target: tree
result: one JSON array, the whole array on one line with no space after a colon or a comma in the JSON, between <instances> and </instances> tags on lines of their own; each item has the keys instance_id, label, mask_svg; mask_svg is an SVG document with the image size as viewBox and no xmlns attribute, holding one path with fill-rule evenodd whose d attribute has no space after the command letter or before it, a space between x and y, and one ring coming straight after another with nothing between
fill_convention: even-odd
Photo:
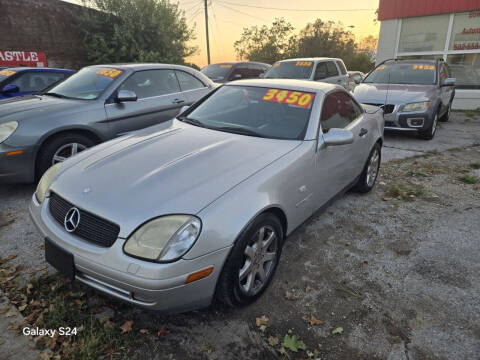
<instances>
[{"instance_id":1,"label":"tree","mask_svg":"<svg viewBox=\"0 0 480 360\"><path fill-rule=\"evenodd\" d=\"M240 59L246 59L250 61L257 61L271 64L290 55L290 50L292 46L292 34L294 27L283 18L277 18L270 27L263 25L262 27L254 26L248 28L244 28L240 39L234 43L234 49Z\"/></svg>"},{"instance_id":2,"label":"tree","mask_svg":"<svg viewBox=\"0 0 480 360\"><path fill-rule=\"evenodd\" d=\"M92 63L149 62L184 63L185 58L195 53L197 49L187 45L188 41L194 39L193 30L188 27L183 12L178 8L178 4L174 4L167 0L83 0L84 9L79 16L80 28L84 37L84 44L88 60Z\"/></svg>"}]
</instances>

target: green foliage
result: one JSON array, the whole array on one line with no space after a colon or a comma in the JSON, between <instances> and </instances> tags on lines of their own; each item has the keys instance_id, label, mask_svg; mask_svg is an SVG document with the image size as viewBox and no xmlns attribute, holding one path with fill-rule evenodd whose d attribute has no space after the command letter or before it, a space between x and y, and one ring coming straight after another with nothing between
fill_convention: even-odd
<instances>
[{"instance_id":1,"label":"green foliage","mask_svg":"<svg viewBox=\"0 0 480 360\"><path fill-rule=\"evenodd\" d=\"M270 27L265 25L261 27L255 26L245 28L240 39L235 42L234 47L239 58L269 63L288 58L301 57L335 57L343 59L348 69L368 72L375 66L372 57L373 48L377 40L371 36L363 40L360 45L356 43L353 34L345 29L339 24L332 21L324 22L319 19L312 23L307 24L305 28L301 29L298 35L294 34L294 27L284 19L280 18L275 20Z\"/></svg>"},{"instance_id":2,"label":"green foliage","mask_svg":"<svg viewBox=\"0 0 480 360\"><path fill-rule=\"evenodd\" d=\"M188 41L194 39L193 30L188 27L183 12L178 8L178 4L172 3L168 0L82 0L85 7L78 17L80 26L84 37L84 43L88 60L92 63L149 62L184 63L185 58L195 53L196 49L187 45Z\"/></svg>"},{"instance_id":3,"label":"green foliage","mask_svg":"<svg viewBox=\"0 0 480 360\"><path fill-rule=\"evenodd\" d=\"M466 184L476 184L480 182L480 180L478 177L469 175L465 175L458 178L459 180L460 181Z\"/></svg>"},{"instance_id":4,"label":"green foliage","mask_svg":"<svg viewBox=\"0 0 480 360\"><path fill-rule=\"evenodd\" d=\"M282 345L283 347L288 349L294 352L298 352L298 350L304 350L308 349L304 342L298 339L296 335L285 335Z\"/></svg>"},{"instance_id":5,"label":"green foliage","mask_svg":"<svg viewBox=\"0 0 480 360\"><path fill-rule=\"evenodd\" d=\"M240 39L234 43L234 48L237 54L240 59L246 59L252 61L258 61L271 64L276 61L290 56L291 51L292 35L294 29L292 25L283 18L277 18L269 28L264 24L261 28L256 25L249 28L244 28Z\"/></svg>"}]
</instances>

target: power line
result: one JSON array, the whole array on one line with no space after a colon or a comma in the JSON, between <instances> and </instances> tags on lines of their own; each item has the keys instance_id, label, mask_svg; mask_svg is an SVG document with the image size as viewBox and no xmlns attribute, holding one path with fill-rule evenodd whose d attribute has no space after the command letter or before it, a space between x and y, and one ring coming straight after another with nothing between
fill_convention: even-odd
<instances>
[{"instance_id":1,"label":"power line","mask_svg":"<svg viewBox=\"0 0 480 360\"><path fill-rule=\"evenodd\" d=\"M339 12L362 11L374 11L377 9L365 9L367 8L361 9L362 8L356 9L303 9L285 8L267 7L251 5L241 4L234 3L226 1L217 1L217 3L222 4L226 4L239 7L245 7L261 9L274 10L285 11L308 12Z\"/></svg>"},{"instance_id":2,"label":"power line","mask_svg":"<svg viewBox=\"0 0 480 360\"><path fill-rule=\"evenodd\" d=\"M254 16L250 14L244 12L230 7L230 6L225 5L221 2L217 1L217 5L221 5L219 6L226 8L230 10L241 14L244 15L254 18L258 20L264 21L268 21L268 20Z\"/></svg>"}]
</instances>

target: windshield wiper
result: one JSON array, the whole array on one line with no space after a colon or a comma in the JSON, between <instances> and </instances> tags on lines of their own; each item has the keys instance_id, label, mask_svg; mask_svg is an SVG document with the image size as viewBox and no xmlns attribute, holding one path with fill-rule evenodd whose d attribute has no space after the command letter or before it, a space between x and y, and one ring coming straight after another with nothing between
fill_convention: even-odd
<instances>
[{"instance_id":1,"label":"windshield wiper","mask_svg":"<svg viewBox=\"0 0 480 360\"><path fill-rule=\"evenodd\" d=\"M212 127L212 129L222 131L234 133L243 135L259 137L264 138L266 138L266 136L252 130L244 128L234 127L224 126L226 127Z\"/></svg>"},{"instance_id":2,"label":"windshield wiper","mask_svg":"<svg viewBox=\"0 0 480 360\"><path fill-rule=\"evenodd\" d=\"M195 119L193 119L183 116L178 116L177 119L183 122L189 123L189 124L201 127L205 127L207 126L203 123Z\"/></svg>"},{"instance_id":3,"label":"windshield wiper","mask_svg":"<svg viewBox=\"0 0 480 360\"><path fill-rule=\"evenodd\" d=\"M43 95L48 95L60 98L70 98L64 95L52 92L45 92L47 93L43 93Z\"/></svg>"}]
</instances>

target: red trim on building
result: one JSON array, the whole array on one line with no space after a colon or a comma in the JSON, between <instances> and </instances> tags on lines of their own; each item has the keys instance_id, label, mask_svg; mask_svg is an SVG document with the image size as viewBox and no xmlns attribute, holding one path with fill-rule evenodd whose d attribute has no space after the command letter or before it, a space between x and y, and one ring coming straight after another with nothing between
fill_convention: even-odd
<instances>
[{"instance_id":1,"label":"red trim on building","mask_svg":"<svg viewBox=\"0 0 480 360\"><path fill-rule=\"evenodd\" d=\"M480 10L480 0L379 0L379 8L378 19L381 21L389 19L411 17L458 12L462 12L474 10Z\"/></svg>"}]
</instances>

